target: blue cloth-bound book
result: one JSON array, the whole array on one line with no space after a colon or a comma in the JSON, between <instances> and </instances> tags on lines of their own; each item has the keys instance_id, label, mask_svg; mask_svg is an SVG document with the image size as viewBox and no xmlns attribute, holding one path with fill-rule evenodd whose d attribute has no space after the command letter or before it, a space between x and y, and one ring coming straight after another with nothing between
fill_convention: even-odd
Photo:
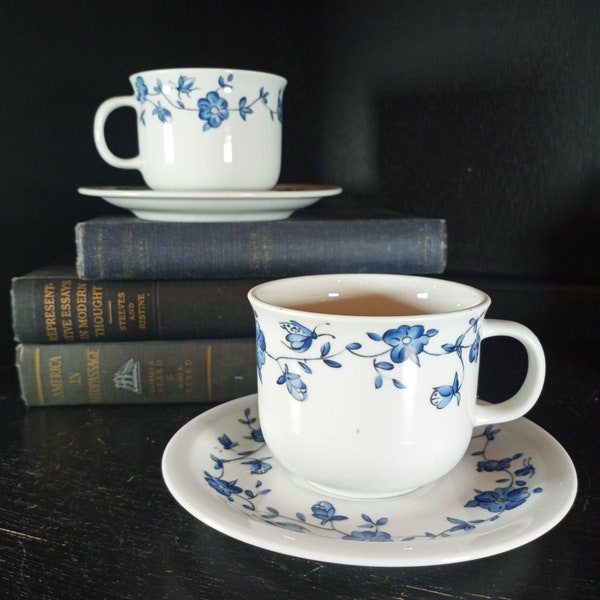
<instances>
[{"instance_id":1,"label":"blue cloth-bound book","mask_svg":"<svg viewBox=\"0 0 600 600\"><path fill-rule=\"evenodd\" d=\"M146 279L233 278L249 277L272 278L333 272L365 272L423 274L443 273L446 263L446 222L442 219L405 217L393 212L330 212L326 210L297 211L290 219L278 221L248 222L186 223L144 221L132 216L98 217L76 225L77 273L81 279Z\"/></svg>"}]
</instances>

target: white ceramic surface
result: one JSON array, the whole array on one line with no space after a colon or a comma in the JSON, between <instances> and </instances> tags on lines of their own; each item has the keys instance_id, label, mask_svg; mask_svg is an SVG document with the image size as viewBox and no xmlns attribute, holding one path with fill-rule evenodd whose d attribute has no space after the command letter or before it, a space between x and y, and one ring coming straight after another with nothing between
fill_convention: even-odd
<instances>
[{"instance_id":1,"label":"white ceramic surface","mask_svg":"<svg viewBox=\"0 0 600 600\"><path fill-rule=\"evenodd\" d=\"M321 198L338 194L343 190L339 187L322 185L280 184L271 189L263 191L241 191L195 192L178 191L164 192L137 187L109 187L103 186L81 187L78 191L83 195L99 197L116 206L129 210L141 219L159 221L197 222L254 221L282 220L289 217L294 211L314 204Z\"/></svg>"},{"instance_id":2,"label":"white ceramic surface","mask_svg":"<svg viewBox=\"0 0 600 600\"><path fill-rule=\"evenodd\" d=\"M395 567L447 564L487 557L516 548L537 538L555 526L568 512L576 496L577 478L572 461L558 442L540 427L524 418L499 426L488 426L475 429L468 451L453 471L427 489L396 499L361 501L335 498L300 484L281 466L263 440L257 415L256 394L217 406L187 423L170 440L163 455L162 469L166 485L177 501L195 517L224 534L261 548L313 560L356 565Z\"/></svg>"},{"instance_id":3,"label":"white ceramic surface","mask_svg":"<svg viewBox=\"0 0 600 600\"><path fill-rule=\"evenodd\" d=\"M538 399L544 381L545 365L543 349L531 330L517 323L483 318L491 301L485 293L468 286L432 278L397 275L343 274L291 278L267 282L252 289L248 295L256 316L259 409L263 432L271 451L289 471L333 494L364 498L388 497L404 493L432 482L449 472L464 455L474 426L509 421L524 415ZM529 364L526 378L516 396L494 406L476 407L480 344L483 339L499 335L517 338L527 350ZM381 310L385 315L371 316Z\"/></svg>"},{"instance_id":4,"label":"white ceramic surface","mask_svg":"<svg viewBox=\"0 0 600 600\"><path fill-rule=\"evenodd\" d=\"M97 149L103 159L113 167L139 170L150 188L158 190L231 190L269 189L277 183L281 167L282 99L287 80L277 75L259 72L225 69L178 68L147 71L134 74L129 78L135 95L109 98L99 106L94 119L94 138ZM130 107L136 111L139 155L129 158L118 157L108 147L103 129L111 112L122 107Z\"/></svg>"}]
</instances>

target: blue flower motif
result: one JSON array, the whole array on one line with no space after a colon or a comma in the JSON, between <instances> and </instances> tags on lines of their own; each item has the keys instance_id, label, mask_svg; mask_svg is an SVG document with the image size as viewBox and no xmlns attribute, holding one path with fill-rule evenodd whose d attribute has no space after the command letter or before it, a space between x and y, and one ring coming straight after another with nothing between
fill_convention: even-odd
<instances>
[{"instance_id":1,"label":"blue flower motif","mask_svg":"<svg viewBox=\"0 0 600 600\"><path fill-rule=\"evenodd\" d=\"M195 78L191 78L181 75L178 79L178 83L176 89L179 96L183 94L189 97L191 92L194 88L192 87L195 81Z\"/></svg>"},{"instance_id":2,"label":"blue flower motif","mask_svg":"<svg viewBox=\"0 0 600 600\"><path fill-rule=\"evenodd\" d=\"M287 365L285 365L284 372L277 380L277 384L285 384L288 391L296 400L302 401L306 400L307 394L307 387L298 374L290 373Z\"/></svg>"},{"instance_id":3,"label":"blue flower motif","mask_svg":"<svg viewBox=\"0 0 600 600\"><path fill-rule=\"evenodd\" d=\"M470 523L460 519L451 517L447 517L448 521L454 525L448 530L449 532L464 531L469 531L475 529L474 525Z\"/></svg>"},{"instance_id":4,"label":"blue flower motif","mask_svg":"<svg viewBox=\"0 0 600 600\"><path fill-rule=\"evenodd\" d=\"M389 533L381 531L365 530L360 531L356 530L351 532L350 534L344 535L342 539L347 540L370 542L383 542L392 541L392 537Z\"/></svg>"},{"instance_id":5,"label":"blue flower motif","mask_svg":"<svg viewBox=\"0 0 600 600\"><path fill-rule=\"evenodd\" d=\"M499 460L491 459L477 462L477 472L483 472L506 471L511 467L511 458L504 458Z\"/></svg>"},{"instance_id":6,"label":"blue flower motif","mask_svg":"<svg viewBox=\"0 0 600 600\"><path fill-rule=\"evenodd\" d=\"M159 101L155 107L152 112L152 114L157 116L161 122L165 123L170 121L172 116L171 112L166 108L162 106Z\"/></svg>"},{"instance_id":7,"label":"blue flower motif","mask_svg":"<svg viewBox=\"0 0 600 600\"><path fill-rule=\"evenodd\" d=\"M216 477L205 471L205 479L211 488L215 489L220 494L226 497L230 501L234 500L230 497L234 494L242 493L243 490L237 485L237 480L231 481L226 481L220 478Z\"/></svg>"},{"instance_id":8,"label":"blue flower motif","mask_svg":"<svg viewBox=\"0 0 600 600\"><path fill-rule=\"evenodd\" d=\"M247 105L247 99L246 97L242 97L239 102L239 113L243 120L246 121L246 116L250 114L253 114L253 110L248 106Z\"/></svg>"},{"instance_id":9,"label":"blue flower motif","mask_svg":"<svg viewBox=\"0 0 600 600\"><path fill-rule=\"evenodd\" d=\"M282 113L282 103L281 90L278 97L277 108L277 117L279 122L282 122L283 118Z\"/></svg>"},{"instance_id":10,"label":"blue flower motif","mask_svg":"<svg viewBox=\"0 0 600 600\"><path fill-rule=\"evenodd\" d=\"M478 331L475 339L469 350L469 361L472 363L477 362L480 350L481 337L479 331Z\"/></svg>"},{"instance_id":11,"label":"blue flower motif","mask_svg":"<svg viewBox=\"0 0 600 600\"><path fill-rule=\"evenodd\" d=\"M375 342L382 343L382 347L374 353L370 353L361 342L354 341L346 344L343 348L332 349L336 342L327 342L322 345L319 357L313 355L314 343L316 339L326 336L335 340L335 334L318 332L319 327L326 327L330 323L319 323L313 329L297 321L293 320L278 323L285 332L284 340L278 340L288 349L297 353L307 353L307 357L297 360L298 367L307 375L312 375L315 364L321 364L330 368L343 369L345 364L339 359L345 351L359 358L371 360L375 371L374 382L375 389L381 389L389 380L399 391L407 388L397 375L401 370L396 366L409 361L421 367L422 354L432 358L455 354L462 367L461 371L456 371L452 384L433 387L429 402L437 409L443 409L455 400L460 406L462 382L459 373L464 373L466 358L462 356L469 351L469 358L473 363L478 360L481 337L478 331L479 319L469 319L469 327L452 343L440 344L444 355L427 348L432 338L440 333L436 328L426 329L423 324L411 325L405 324L381 333L365 332L369 339ZM284 373L276 381L281 384L285 383L290 394L297 399L306 399L306 386L300 375L291 373L286 365ZM275 356L257 346L258 376L262 382L261 368L269 358L278 362L280 369L285 361L295 360L288 356ZM470 331L474 331L474 341L468 344L465 340ZM493 439L494 430L490 428L485 432L489 439ZM264 344L263 334L257 332L257 336L261 335ZM383 360L384 356L392 360Z\"/></svg>"},{"instance_id":12,"label":"blue flower motif","mask_svg":"<svg viewBox=\"0 0 600 600\"><path fill-rule=\"evenodd\" d=\"M138 76L135 81L135 87L137 92L136 96L137 102L144 103L148 94L148 89L142 77Z\"/></svg>"},{"instance_id":13,"label":"blue flower motif","mask_svg":"<svg viewBox=\"0 0 600 600\"><path fill-rule=\"evenodd\" d=\"M206 131L211 128L217 128L225 120L229 118L228 102L223 98L221 98L217 92L212 91L207 94L206 98L198 99L199 119L207 121L203 127L203 131Z\"/></svg>"},{"instance_id":14,"label":"blue flower motif","mask_svg":"<svg viewBox=\"0 0 600 600\"><path fill-rule=\"evenodd\" d=\"M288 347L292 350L299 352L306 352L311 346L313 341L319 337L315 330L311 330L298 322L293 320L292 321L279 323L281 327L289 333L284 337L288 343Z\"/></svg>"},{"instance_id":15,"label":"blue flower motif","mask_svg":"<svg viewBox=\"0 0 600 600\"><path fill-rule=\"evenodd\" d=\"M257 96L252 102L245 96L238 100L238 108L230 108L227 100L220 96L221 92L229 93L233 92L233 74L218 77L218 87L207 93L205 97L196 100L191 93L202 88L194 87L195 78L180 74L176 83L171 81L165 86L159 78L150 88L142 76L137 76L134 82L135 98L141 105L148 101L154 109L153 114L163 123L172 122L172 110L197 112L200 120L204 121L203 131L219 127L222 122L229 118L230 112L238 112L245 122L248 116L254 114L253 106L258 102L262 103L273 121L276 114L281 122L281 101L282 89L279 90L278 104L276 108L271 108L268 104L269 92L262 86ZM161 95L169 106L169 110L150 98ZM139 121L146 126L145 111L141 111ZM176 100L169 97L172 89L178 94Z\"/></svg>"},{"instance_id":16,"label":"blue flower motif","mask_svg":"<svg viewBox=\"0 0 600 600\"><path fill-rule=\"evenodd\" d=\"M514 488L509 487L505 488L496 488L495 490L483 491L475 490L477 493L473 500L468 502L464 507L474 507L478 506L494 513L499 513L505 510L511 510L523 504L530 495L528 489L525 487Z\"/></svg>"},{"instance_id":17,"label":"blue flower motif","mask_svg":"<svg viewBox=\"0 0 600 600\"><path fill-rule=\"evenodd\" d=\"M259 429L252 429L251 432L250 436L243 436L247 439L251 439L256 442L260 443L264 443L265 442L264 437L262 433L262 428L257 428Z\"/></svg>"},{"instance_id":18,"label":"blue flower motif","mask_svg":"<svg viewBox=\"0 0 600 600\"><path fill-rule=\"evenodd\" d=\"M256 322L256 361L258 376L260 381L262 382L262 368L266 361L265 350L266 352L266 343L264 334L260 328L258 322Z\"/></svg>"},{"instance_id":19,"label":"blue flower motif","mask_svg":"<svg viewBox=\"0 0 600 600\"><path fill-rule=\"evenodd\" d=\"M335 514L336 510L332 504L326 501L321 501L311 507L312 515L314 517L321 520L321 525L323 525L337 521L345 520L349 517Z\"/></svg>"},{"instance_id":20,"label":"blue flower motif","mask_svg":"<svg viewBox=\"0 0 600 600\"><path fill-rule=\"evenodd\" d=\"M336 523L350 519L346 516L336 514L336 509L331 502L321 500L312 505L309 513L301 511L286 515L271 506L261 507L260 499L273 491L264 485L261 477L253 477L252 484L243 488L238 485L238 479L226 478L226 472L232 463L248 465L245 475L265 475L265 479L270 479L273 466L267 461L272 457L254 458L264 446L264 441L257 417L253 417L248 407L243 410L243 417L236 419L250 435L237 434L248 440L253 440L253 444L242 444L242 451L235 452L235 459L230 453L227 459L208 454L220 476L213 476L206 470L204 479L211 488L230 502L240 502L240 508L254 514L258 509L262 514L256 516L263 522L295 532L304 533L320 529L327 532L327 537L337 533L338 539L368 542L385 542L397 539L406 542L419 538L431 540L448 537L460 532L467 533L486 523L490 523L500 519L504 511L511 510L524 504L531 495L543 493L542 487L528 488L526 481L514 477L534 477L535 471L530 458L523 459L523 453L518 452L510 457L492 459L487 456L488 447L495 439L500 430L492 425L486 426L484 430L472 439L482 439L483 448L470 455L483 458L476 463L478 473L505 471L509 477L496 480L496 484L507 484L491 490L474 489L475 496L463 506L471 508L480 508L490 513L487 517L467 520L446 515L449 526L435 533L428 531L408 536L394 536L380 529L388 524L388 517L374 519L365 513L361 514L363 524L345 527ZM229 450L238 445L226 433L216 438L224 449ZM522 459L522 467L511 473L512 463ZM317 520L312 522L309 516Z\"/></svg>"},{"instance_id":21,"label":"blue flower motif","mask_svg":"<svg viewBox=\"0 0 600 600\"><path fill-rule=\"evenodd\" d=\"M357 541L376 542L392 541L391 535L385 532L379 530L379 527L387 524L388 520L385 516L375 521L367 514L363 513L362 518L365 523L359 526L364 530L355 530L348 534L344 535L342 539Z\"/></svg>"},{"instance_id":22,"label":"blue flower motif","mask_svg":"<svg viewBox=\"0 0 600 600\"><path fill-rule=\"evenodd\" d=\"M420 366L420 361L418 356L423 350L428 343L430 338L437 334L437 330L428 330L427 333L422 325L403 325L398 328L386 331L383 336L383 341L393 348L390 354L392 361L396 363L402 363L409 360Z\"/></svg>"},{"instance_id":23,"label":"blue flower motif","mask_svg":"<svg viewBox=\"0 0 600 600\"><path fill-rule=\"evenodd\" d=\"M218 81L220 88L232 90L233 86L229 83L233 80L233 74L229 74L227 77L227 83L225 80L221 75L218 79Z\"/></svg>"},{"instance_id":24,"label":"blue flower motif","mask_svg":"<svg viewBox=\"0 0 600 600\"><path fill-rule=\"evenodd\" d=\"M457 405L459 405L461 397L460 392L460 384L457 373L455 373L455 377L452 385L446 385L435 387L430 399L431 404L435 406L436 408L441 409L445 408L453 399L457 399Z\"/></svg>"},{"instance_id":25,"label":"blue flower motif","mask_svg":"<svg viewBox=\"0 0 600 600\"><path fill-rule=\"evenodd\" d=\"M241 463L245 465L250 465L252 474L263 474L270 470L271 470L272 466L264 460L256 459Z\"/></svg>"},{"instance_id":26,"label":"blue flower motif","mask_svg":"<svg viewBox=\"0 0 600 600\"><path fill-rule=\"evenodd\" d=\"M218 437L218 441L220 442L224 449L228 450L232 449L237 446L238 446L238 442L232 442L232 441L227 434L223 434L222 436Z\"/></svg>"},{"instance_id":27,"label":"blue flower motif","mask_svg":"<svg viewBox=\"0 0 600 600\"><path fill-rule=\"evenodd\" d=\"M211 454L210 457L214 462L215 463L214 467L216 470L220 470L224 468L224 465L226 461L215 456L216 455Z\"/></svg>"},{"instance_id":28,"label":"blue flower motif","mask_svg":"<svg viewBox=\"0 0 600 600\"><path fill-rule=\"evenodd\" d=\"M536 471L535 467L531 463L531 458L523 460L523 467L515 471L515 475L520 476L518 477L523 477L527 476L532 477L534 476Z\"/></svg>"},{"instance_id":29,"label":"blue flower motif","mask_svg":"<svg viewBox=\"0 0 600 600\"><path fill-rule=\"evenodd\" d=\"M500 432L499 428L495 430L493 425L487 425L482 435L485 436L488 441L494 441L495 437L496 434Z\"/></svg>"}]
</instances>

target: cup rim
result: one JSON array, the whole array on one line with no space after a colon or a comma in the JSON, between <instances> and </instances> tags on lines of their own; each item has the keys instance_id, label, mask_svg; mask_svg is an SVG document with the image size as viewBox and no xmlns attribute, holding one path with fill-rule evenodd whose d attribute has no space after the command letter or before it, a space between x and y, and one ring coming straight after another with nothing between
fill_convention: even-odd
<instances>
[{"instance_id":1,"label":"cup rim","mask_svg":"<svg viewBox=\"0 0 600 600\"><path fill-rule=\"evenodd\" d=\"M400 319L407 320L416 319L423 321L430 319L449 318L485 311L491 303L491 299L488 294L475 287L448 279L399 274L361 273L330 273L326 274L307 275L275 279L258 284L249 290L247 296L252 306L275 311L285 311L286 315L310 315L319 318L330 319L334 318L354 321L365 319L376 321L388 321L392 319ZM260 297L260 292L272 287L282 285L286 282L293 280L300 284L304 281L313 281L317 279L348 279L357 277L364 279L402 279L408 282L428 284L433 287L441 285L462 289L472 295L479 297L479 301L473 303L465 307L454 310L433 311L424 313L389 315L370 315L366 314L356 315L340 314L333 312L308 311L287 306L283 303L274 303Z\"/></svg>"},{"instance_id":2,"label":"cup rim","mask_svg":"<svg viewBox=\"0 0 600 600\"><path fill-rule=\"evenodd\" d=\"M191 67L171 67L152 69L147 69L134 73L129 76L129 80L142 76L147 76L150 74L158 74L176 76L180 75L185 71L189 72L194 71L201 71L207 74L211 73L220 75L229 74L243 74L264 76L276 78L281 80L283 84L287 84L287 79L280 75L271 72L236 68L225 67L221 68L217 67Z\"/></svg>"}]
</instances>

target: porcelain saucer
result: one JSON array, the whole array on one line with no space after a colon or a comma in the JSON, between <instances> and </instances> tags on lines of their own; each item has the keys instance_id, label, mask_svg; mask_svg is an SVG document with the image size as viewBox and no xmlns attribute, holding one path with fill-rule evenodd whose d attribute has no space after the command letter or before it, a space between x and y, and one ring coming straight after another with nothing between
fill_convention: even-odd
<instances>
[{"instance_id":1,"label":"porcelain saucer","mask_svg":"<svg viewBox=\"0 0 600 600\"><path fill-rule=\"evenodd\" d=\"M342 188L333 186L301 184L279 184L272 189L264 191L214 191L208 192L176 191L170 192L151 190L144 187L108 187L104 186L82 187L78 189L79 193L89 196L101 197L112 205L129 210L141 219L159 221L196 222L258 221L281 220L287 218L296 210L310 206L322 198L341 193Z\"/></svg>"},{"instance_id":2,"label":"porcelain saucer","mask_svg":"<svg viewBox=\"0 0 600 600\"><path fill-rule=\"evenodd\" d=\"M296 480L273 457L263 439L259 423L256 395L250 395L215 407L188 422L173 437L164 451L162 469L167 487L178 502L195 517L226 535L262 548L299 557L335 563L371 566L421 566L461 562L497 554L526 544L550 530L566 515L574 500L577 487L576 471L568 454L549 433L525 418L501 425L476 429L468 451L458 466L441 480L410 495L384 500L356 500L331 497Z\"/></svg>"}]
</instances>

